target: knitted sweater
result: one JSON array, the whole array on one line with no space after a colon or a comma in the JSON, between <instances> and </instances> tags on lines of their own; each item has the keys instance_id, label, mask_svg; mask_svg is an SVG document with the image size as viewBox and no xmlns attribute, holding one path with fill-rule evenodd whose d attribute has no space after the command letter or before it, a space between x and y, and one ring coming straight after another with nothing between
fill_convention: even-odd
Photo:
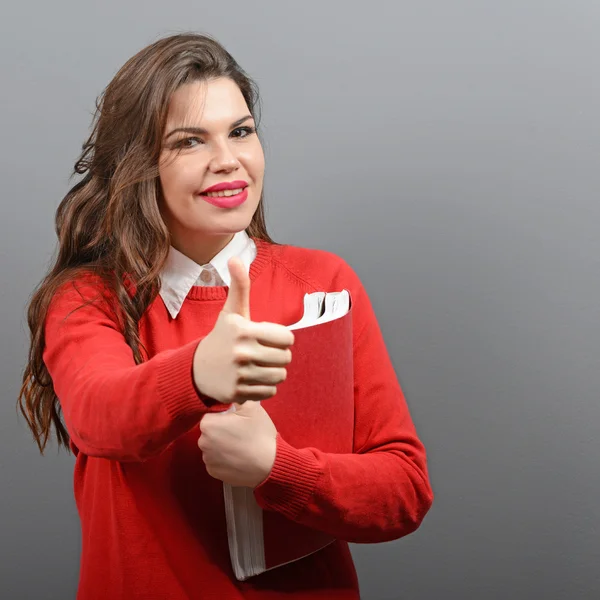
<instances>
[{"instance_id":1,"label":"knitted sweater","mask_svg":"<svg viewBox=\"0 0 600 600\"><path fill-rule=\"evenodd\" d=\"M137 366L122 334L107 291L95 276L83 277L62 287L52 301L46 322L44 359L52 378L75 455L74 492L83 532L78 600L183 600L226 599L347 600L359 598L358 582L347 542L372 543L396 539L415 531L432 504L424 448L417 435L366 291L350 266L332 253L257 241L257 255L250 267L252 320L290 324L300 319L305 292L349 290L352 298L353 324L355 411L354 449L352 454L327 454L316 448L294 448L278 435L275 464L268 478L253 491L260 507L336 537L338 541L313 555L239 583L234 577L229 558L222 483L207 474L198 445L199 423L204 414L229 408L199 395L192 378L192 360L197 344L213 327L227 295L227 287L192 287L175 320L158 296L140 319L139 332L150 359Z\"/></svg>"}]
</instances>

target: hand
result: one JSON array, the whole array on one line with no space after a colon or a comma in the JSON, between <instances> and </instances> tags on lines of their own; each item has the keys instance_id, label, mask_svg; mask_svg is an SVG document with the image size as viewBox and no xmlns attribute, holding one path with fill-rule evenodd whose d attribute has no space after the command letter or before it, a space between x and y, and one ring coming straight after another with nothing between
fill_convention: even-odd
<instances>
[{"instance_id":1,"label":"hand","mask_svg":"<svg viewBox=\"0 0 600 600\"><path fill-rule=\"evenodd\" d=\"M270 398L276 393L276 385L284 381L287 374L285 366L291 362L291 346L295 340L292 332L282 325L268 322L256 323L251 321L249 307L250 279L240 259L232 258L228 264L231 276L231 283L227 299L214 328L198 345L193 360L193 375L196 386L201 393L221 403L243 403L249 400L258 401Z\"/></svg>"},{"instance_id":2,"label":"hand","mask_svg":"<svg viewBox=\"0 0 600 600\"><path fill-rule=\"evenodd\" d=\"M258 402L248 402L242 405L235 405L236 412L212 413L204 415L200 423L201 435L197 443L203 454L203 460L210 476L234 486L255 488L269 476L275 461L277 431L273 422L268 414Z\"/></svg>"}]
</instances>

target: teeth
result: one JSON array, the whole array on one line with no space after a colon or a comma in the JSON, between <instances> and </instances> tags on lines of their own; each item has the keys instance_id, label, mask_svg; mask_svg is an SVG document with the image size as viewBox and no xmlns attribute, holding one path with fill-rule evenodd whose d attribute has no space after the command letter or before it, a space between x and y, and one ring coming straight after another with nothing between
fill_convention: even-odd
<instances>
[{"instance_id":1,"label":"teeth","mask_svg":"<svg viewBox=\"0 0 600 600\"><path fill-rule=\"evenodd\" d=\"M211 197L226 197L233 196L239 194L243 191L243 187L238 189L231 190L227 190L216 192L209 192L205 194L206 196Z\"/></svg>"}]
</instances>

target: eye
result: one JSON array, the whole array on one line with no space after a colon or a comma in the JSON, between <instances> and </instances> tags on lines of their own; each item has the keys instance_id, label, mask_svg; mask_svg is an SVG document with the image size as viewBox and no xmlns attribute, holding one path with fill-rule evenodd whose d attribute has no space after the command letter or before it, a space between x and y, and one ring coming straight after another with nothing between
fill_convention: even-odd
<instances>
[{"instance_id":1,"label":"eye","mask_svg":"<svg viewBox=\"0 0 600 600\"><path fill-rule=\"evenodd\" d=\"M242 138L248 137L250 135L254 134L257 130L253 127L246 126L244 127L240 127L235 129L231 132L231 136L233 137Z\"/></svg>"},{"instance_id":2,"label":"eye","mask_svg":"<svg viewBox=\"0 0 600 600\"><path fill-rule=\"evenodd\" d=\"M185 149L194 147L198 144L203 144L202 140L196 137L188 137L182 139L175 143L175 147Z\"/></svg>"}]
</instances>

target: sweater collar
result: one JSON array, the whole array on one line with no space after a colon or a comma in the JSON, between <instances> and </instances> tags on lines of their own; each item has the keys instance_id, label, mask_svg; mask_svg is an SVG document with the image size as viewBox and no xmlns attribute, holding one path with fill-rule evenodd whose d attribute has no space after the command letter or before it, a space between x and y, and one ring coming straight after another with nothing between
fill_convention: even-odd
<instances>
[{"instance_id":1,"label":"sweater collar","mask_svg":"<svg viewBox=\"0 0 600 600\"><path fill-rule=\"evenodd\" d=\"M194 285L203 285L201 275L204 270L216 271L225 286L229 286L231 281L227 263L232 258L238 256L248 271L257 253L255 243L244 230L236 233L228 245L224 248L208 263L204 265L200 265L171 246L167 260L161 274L161 284L160 295L173 320L177 317L185 300Z\"/></svg>"}]
</instances>

